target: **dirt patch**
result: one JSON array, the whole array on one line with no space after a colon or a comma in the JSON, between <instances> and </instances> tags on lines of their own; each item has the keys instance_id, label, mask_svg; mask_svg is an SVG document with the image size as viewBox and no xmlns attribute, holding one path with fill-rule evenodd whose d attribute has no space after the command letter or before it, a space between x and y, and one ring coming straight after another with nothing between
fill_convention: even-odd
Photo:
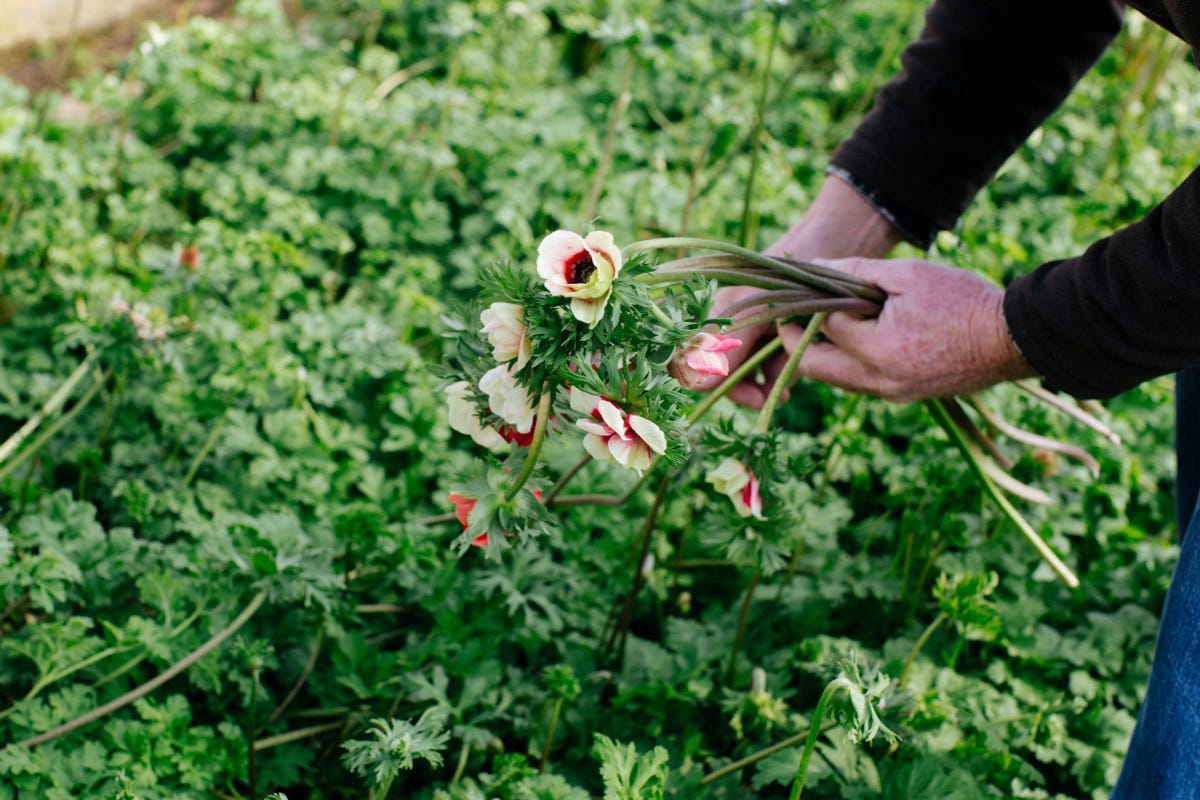
<instances>
[{"instance_id":1,"label":"dirt patch","mask_svg":"<svg viewBox=\"0 0 1200 800\"><path fill-rule=\"evenodd\" d=\"M72 78L97 70L109 69L123 58L137 43L143 27L152 21L164 26L178 25L191 16L219 17L228 14L237 0L161 0L139 13L111 26L74 39L30 44L0 53L0 73L34 92L64 88Z\"/></svg>"}]
</instances>

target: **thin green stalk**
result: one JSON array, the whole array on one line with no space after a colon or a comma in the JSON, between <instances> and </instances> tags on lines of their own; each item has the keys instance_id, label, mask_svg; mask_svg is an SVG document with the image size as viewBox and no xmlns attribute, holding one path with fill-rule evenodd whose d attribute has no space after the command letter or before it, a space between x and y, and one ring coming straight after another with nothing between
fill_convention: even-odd
<instances>
[{"instance_id":1,"label":"thin green stalk","mask_svg":"<svg viewBox=\"0 0 1200 800\"><path fill-rule=\"evenodd\" d=\"M756 179L765 124L765 114L770 83L773 58L778 40L782 18L781 7L777 7L773 16L767 49L766 60L760 82L758 101L756 107L754 129L750 144L750 163L747 177L745 181L741 227L741 245L750 247L757 232L752 224L754 186Z\"/></svg>"},{"instance_id":2,"label":"thin green stalk","mask_svg":"<svg viewBox=\"0 0 1200 800\"><path fill-rule=\"evenodd\" d=\"M815 338L828 315L828 312L820 312L812 316L796 348L791 354L773 385L758 415L756 427L757 432L764 434L768 432L775 411L784 393L790 384L799 366L800 361L808 347Z\"/></svg>"},{"instance_id":3,"label":"thin green stalk","mask_svg":"<svg viewBox=\"0 0 1200 800\"><path fill-rule=\"evenodd\" d=\"M257 727L256 714L260 668L257 663L251 668L252 685L247 716L245 736L247 741L252 741ZM251 798L257 798L257 765L256 750L250 746L247 755L247 781Z\"/></svg>"},{"instance_id":4,"label":"thin green stalk","mask_svg":"<svg viewBox=\"0 0 1200 800\"><path fill-rule=\"evenodd\" d=\"M31 748L58 738L101 718L141 698L187 669L223 643L245 624L257 611L268 597L265 590L259 592L230 624L182 659L154 678L113 700L49 731L26 739L13 745L0 746L0 752L9 747L24 747Z\"/></svg>"},{"instance_id":5,"label":"thin green stalk","mask_svg":"<svg viewBox=\"0 0 1200 800\"><path fill-rule=\"evenodd\" d=\"M543 386L534 426L533 437L527 452L521 471L505 494L505 501L510 501L514 499L532 474L537 464L548 427L549 416L553 394L553 387L548 384Z\"/></svg>"},{"instance_id":6,"label":"thin green stalk","mask_svg":"<svg viewBox=\"0 0 1200 800\"><path fill-rule=\"evenodd\" d=\"M799 800L806 778L810 760L820 731L820 727L826 713L828 704L834 693L840 689L851 690L853 687L849 680L843 677L839 677L830 683L823 692L817 704L804 748L802 752L789 800Z\"/></svg>"},{"instance_id":7,"label":"thin green stalk","mask_svg":"<svg viewBox=\"0 0 1200 800\"><path fill-rule=\"evenodd\" d=\"M630 90L636 59L633 48L626 48L620 88L615 101L610 108L600 160L594 174L593 183L583 211L581 227L585 229L591 225L601 196L608 171L613 159L617 135L622 117L631 100Z\"/></svg>"},{"instance_id":8,"label":"thin green stalk","mask_svg":"<svg viewBox=\"0 0 1200 800\"><path fill-rule=\"evenodd\" d=\"M549 763L550 752L553 738L557 725L563 703L563 699L560 697L555 700L551 713L551 716L548 727L542 750L539 773L544 773Z\"/></svg>"},{"instance_id":9,"label":"thin green stalk","mask_svg":"<svg viewBox=\"0 0 1200 800\"><path fill-rule=\"evenodd\" d=\"M886 300L886 294L873 284L838 270L811 263L776 257L754 251L731 243L694 237L664 237L637 241L626 246L621 252L625 261L635 254L660 249L701 248L740 256L750 264L768 269L791 278L800 283L822 289L839 296L851 294L882 303Z\"/></svg>"},{"instance_id":10,"label":"thin green stalk","mask_svg":"<svg viewBox=\"0 0 1200 800\"><path fill-rule=\"evenodd\" d=\"M696 277L706 278L728 285L748 286L768 290L785 291L795 287L794 282L782 277L733 268L728 269L705 267L699 267L692 269L660 268L654 272L639 276L639 281L656 286L684 282Z\"/></svg>"},{"instance_id":11,"label":"thin green stalk","mask_svg":"<svg viewBox=\"0 0 1200 800\"><path fill-rule=\"evenodd\" d=\"M253 741L252 749L257 751L271 748L342 728L344 723L340 721L302 728Z\"/></svg>"},{"instance_id":12,"label":"thin green stalk","mask_svg":"<svg viewBox=\"0 0 1200 800\"><path fill-rule=\"evenodd\" d=\"M106 371L98 377L96 383L91 386L68 411L56 419L33 439L28 446L18 452L13 458L0 464L0 480L4 480L14 470L32 455L37 452L55 435L75 418L90 402L103 386L112 371Z\"/></svg>"},{"instance_id":13,"label":"thin green stalk","mask_svg":"<svg viewBox=\"0 0 1200 800\"><path fill-rule=\"evenodd\" d=\"M706 785L755 763L779 751L793 746L805 740L811 734L811 729L790 737L723 767L707 775L700 781L700 785ZM819 732L823 732L835 726L834 722L823 726Z\"/></svg>"},{"instance_id":14,"label":"thin green stalk","mask_svg":"<svg viewBox=\"0 0 1200 800\"><path fill-rule=\"evenodd\" d=\"M900 687L906 686L908 677L915 659L938 627L948 619L948 615L943 610L934 619L924 630L905 659L898 681Z\"/></svg>"},{"instance_id":15,"label":"thin green stalk","mask_svg":"<svg viewBox=\"0 0 1200 800\"><path fill-rule=\"evenodd\" d=\"M581 469L593 460L590 454L581 458L577 463L564 473L550 490L544 496L543 501L548 507Z\"/></svg>"},{"instance_id":16,"label":"thin green stalk","mask_svg":"<svg viewBox=\"0 0 1200 800\"><path fill-rule=\"evenodd\" d=\"M925 405L964 455L988 496L994 501L1009 520L1034 548L1039 555L1051 568L1064 584L1071 588L1079 588L1079 579L1069 569L996 486L962 434L954 424L952 419L940 401L936 399L926 401Z\"/></svg>"},{"instance_id":17,"label":"thin green stalk","mask_svg":"<svg viewBox=\"0 0 1200 800\"><path fill-rule=\"evenodd\" d=\"M6 462L9 457L49 416L57 412L65 402L79 382L87 373L97 357L94 350L79 364L45 403L41 409L4 442L0 446L0 464Z\"/></svg>"},{"instance_id":18,"label":"thin green stalk","mask_svg":"<svg viewBox=\"0 0 1200 800\"><path fill-rule=\"evenodd\" d=\"M699 421L711 408L716 402L727 394L732 388L740 383L764 361L782 346L782 340L777 337L761 347L737 369L730 373L720 385L706 395L703 400L694 407L687 417L687 423L689 427Z\"/></svg>"},{"instance_id":19,"label":"thin green stalk","mask_svg":"<svg viewBox=\"0 0 1200 800\"><path fill-rule=\"evenodd\" d=\"M460 751L460 755L454 772L450 782L451 785L456 785L461 779L465 771L471 751L471 746L469 742L464 740Z\"/></svg>"},{"instance_id":20,"label":"thin green stalk","mask_svg":"<svg viewBox=\"0 0 1200 800\"><path fill-rule=\"evenodd\" d=\"M643 582L641 567L649 548L650 539L665 498L670 478L669 473L661 479L656 493L642 526L634 540L629 555L633 556L635 548L641 550L635 559L627 559L627 564L632 561L633 575L629 592L619 606L615 603L600 638L604 641L603 653L607 656L622 637L632 616L636 596Z\"/></svg>"},{"instance_id":21,"label":"thin green stalk","mask_svg":"<svg viewBox=\"0 0 1200 800\"><path fill-rule=\"evenodd\" d=\"M215 424L191 463L187 472L182 481L182 487L186 488L194 478L200 467L215 445L219 435L223 427L223 420L218 420Z\"/></svg>"},{"instance_id":22,"label":"thin green stalk","mask_svg":"<svg viewBox=\"0 0 1200 800\"><path fill-rule=\"evenodd\" d=\"M735 671L737 658L743 639L748 620L749 611L755 590L761 578L761 566L756 568L745 591L739 615L737 627L726 671L726 683L732 683Z\"/></svg>"}]
</instances>

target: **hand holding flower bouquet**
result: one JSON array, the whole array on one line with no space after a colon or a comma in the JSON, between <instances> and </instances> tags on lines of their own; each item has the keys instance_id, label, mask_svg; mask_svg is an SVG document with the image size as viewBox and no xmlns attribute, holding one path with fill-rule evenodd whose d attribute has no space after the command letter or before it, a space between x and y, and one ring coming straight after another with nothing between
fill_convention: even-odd
<instances>
[{"instance_id":1,"label":"hand holding flower bouquet","mask_svg":"<svg viewBox=\"0 0 1200 800\"><path fill-rule=\"evenodd\" d=\"M468 311L466 320L450 320L447 396L451 426L493 453L491 466L465 478L451 496L464 529L456 544L460 552L474 544L494 553L516 541L547 531L554 521L548 510L557 505L624 501L660 466L673 470L687 462L702 436L705 480L715 494L727 496L734 512L746 525L788 525L787 515L771 506L771 481L789 468L779 456L772 418L805 350L831 311L876 315L887 298L877 287L828 267L759 253L727 243L678 237L640 241L618 249L610 233L555 230L538 247L536 267L495 265L482 270L481 309ZM1094 469L1095 461L1079 447L1031 435L1005 423L978 398L926 400L927 408L969 462L982 485L1057 575L1070 586L1078 581L1007 499L1005 492L1033 502L1049 502L1047 494L1017 481L1006 471L1011 465L984 429L1083 461ZM726 352L741 343L725 335L744 326L803 319L806 334L792 354L758 414L752 433L737 432L730 422L703 433L696 424L724 394L781 347L778 339L762 347L731 374ZM575 473L589 460L613 463L639 476L623 499L564 494ZM585 460L552 483L539 467L544 441L549 434L578 437ZM715 318L708 316L714 291L721 284L758 288ZM691 394L676 378L686 373L723 376L726 380L708 396ZM1115 439L1097 419L1032 386L1023 389ZM712 251L653 263L652 252Z\"/></svg>"}]
</instances>

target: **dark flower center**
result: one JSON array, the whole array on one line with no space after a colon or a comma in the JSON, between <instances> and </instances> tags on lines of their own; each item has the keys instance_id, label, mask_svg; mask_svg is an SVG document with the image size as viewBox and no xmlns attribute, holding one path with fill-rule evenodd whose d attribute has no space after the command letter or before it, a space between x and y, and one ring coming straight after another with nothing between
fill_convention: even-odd
<instances>
[{"instance_id":1,"label":"dark flower center","mask_svg":"<svg viewBox=\"0 0 1200 800\"><path fill-rule=\"evenodd\" d=\"M596 271L596 266L590 256L586 252L580 254L576 259L569 264L568 269L570 276L570 283L579 284L586 283Z\"/></svg>"}]
</instances>

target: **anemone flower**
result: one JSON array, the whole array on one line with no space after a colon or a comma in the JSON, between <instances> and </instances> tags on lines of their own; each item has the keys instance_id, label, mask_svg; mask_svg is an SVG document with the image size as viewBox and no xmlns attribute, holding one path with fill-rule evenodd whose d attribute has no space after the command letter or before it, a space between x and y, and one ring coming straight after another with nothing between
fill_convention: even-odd
<instances>
[{"instance_id":1,"label":"anemone flower","mask_svg":"<svg viewBox=\"0 0 1200 800\"><path fill-rule=\"evenodd\" d=\"M758 480L747 465L731 457L727 457L716 467L706 475L706 481L713 485L716 491L729 497L739 516L763 519L761 494Z\"/></svg>"},{"instance_id":2,"label":"anemone flower","mask_svg":"<svg viewBox=\"0 0 1200 800\"><path fill-rule=\"evenodd\" d=\"M515 368L520 369L528 362L531 354L531 347L523 317L524 309L521 305L504 302L494 302L479 315L483 326L480 332L486 334L493 349L493 357L499 362L504 363L515 360Z\"/></svg>"},{"instance_id":3,"label":"anemone flower","mask_svg":"<svg viewBox=\"0 0 1200 800\"><path fill-rule=\"evenodd\" d=\"M585 237L571 231L557 230L545 237L538 248L537 268L547 291L556 296L570 297L570 310L576 319L594 328L602 317L612 291L612 285L622 268L622 255L609 232L593 231Z\"/></svg>"}]
</instances>

